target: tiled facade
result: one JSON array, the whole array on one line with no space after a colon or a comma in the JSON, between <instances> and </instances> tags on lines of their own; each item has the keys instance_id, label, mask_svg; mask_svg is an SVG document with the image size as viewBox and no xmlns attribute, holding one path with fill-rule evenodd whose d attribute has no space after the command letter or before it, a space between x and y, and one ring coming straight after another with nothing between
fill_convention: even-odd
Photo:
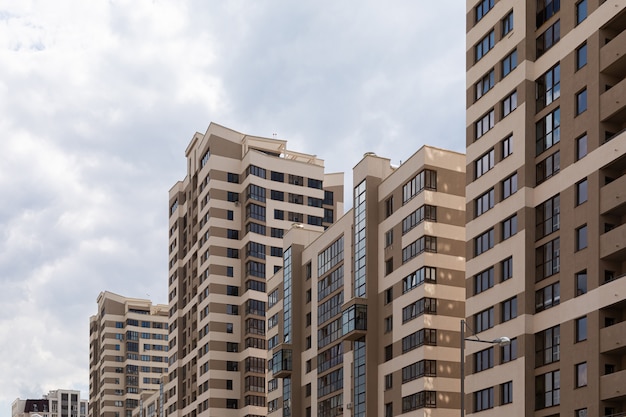
<instances>
[{"instance_id":1,"label":"tiled facade","mask_svg":"<svg viewBox=\"0 0 626 417\"><path fill-rule=\"evenodd\" d=\"M464 317L464 183L465 155L425 146L399 167L392 167L389 160L367 153L353 170L354 195L353 208L324 232L295 224L284 237L284 267L269 280L267 314L268 365L267 386L268 416L385 416L410 415L457 416L459 407L460 345L459 321Z\"/></svg>"},{"instance_id":2,"label":"tiled facade","mask_svg":"<svg viewBox=\"0 0 626 417\"><path fill-rule=\"evenodd\" d=\"M343 174L325 174L323 161L314 156L288 150L286 141L245 135L212 123L204 134L196 133L186 151L187 176L173 186L169 194L169 373L165 387L165 415L185 417L206 416L264 416L267 411L265 374L267 365L266 318L266 280L283 266L283 234L294 223L304 223L320 231L334 222L343 209Z\"/></svg>"},{"instance_id":3,"label":"tiled facade","mask_svg":"<svg viewBox=\"0 0 626 417\"><path fill-rule=\"evenodd\" d=\"M168 305L153 305L149 300L129 298L109 292L101 292L98 298L98 313L90 318L90 385L89 416L94 417L131 417L134 409L140 406L142 395L159 392L161 377L168 374Z\"/></svg>"},{"instance_id":4,"label":"tiled facade","mask_svg":"<svg viewBox=\"0 0 626 417\"><path fill-rule=\"evenodd\" d=\"M625 193L626 185L626 22L626 3L622 0L466 0L467 101L466 282L468 331L487 341L506 335L514 342L505 348L467 342L466 412L487 417L498 415L595 417L626 413L626 399L623 388L626 378L625 354L626 280L619 279L626 273Z\"/></svg>"}]
</instances>

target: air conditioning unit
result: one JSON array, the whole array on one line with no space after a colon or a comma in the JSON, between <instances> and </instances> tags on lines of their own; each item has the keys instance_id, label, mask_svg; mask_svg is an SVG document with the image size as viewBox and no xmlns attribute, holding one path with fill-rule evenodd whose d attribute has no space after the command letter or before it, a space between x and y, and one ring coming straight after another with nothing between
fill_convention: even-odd
<instances>
[{"instance_id":1,"label":"air conditioning unit","mask_svg":"<svg viewBox=\"0 0 626 417\"><path fill-rule=\"evenodd\" d=\"M348 409L352 409L352 403L347 403L346 408Z\"/></svg>"}]
</instances>

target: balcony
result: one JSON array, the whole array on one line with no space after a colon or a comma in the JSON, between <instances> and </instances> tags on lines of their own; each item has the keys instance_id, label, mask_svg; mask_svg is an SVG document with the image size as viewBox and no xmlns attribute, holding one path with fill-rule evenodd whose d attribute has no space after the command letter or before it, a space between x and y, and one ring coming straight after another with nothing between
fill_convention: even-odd
<instances>
[{"instance_id":1,"label":"balcony","mask_svg":"<svg viewBox=\"0 0 626 417\"><path fill-rule=\"evenodd\" d=\"M618 35L602 48L600 52L600 71L609 75L621 78L626 74L626 30Z\"/></svg>"},{"instance_id":2,"label":"balcony","mask_svg":"<svg viewBox=\"0 0 626 417\"><path fill-rule=\"evenodd\" d=\"M624 321L600 330L600 353L619 353L618 351L622 350L626 351L626 321Z\"/></svg>"},{"instance_id":3,"label":"balcony","mask_svg":"<svg viewBox=\"0 0 626 417\"><path fill-rule=\"evenodd\" d=\"M620 125L623 125L626 120L626 77L600 96L600 117L602 121L608 122Z\"/></svg>"},{"instance_id":4,"label":"balcony","mask_svg":"<svg viewBox=\"0 0 626 417\"><path fill-rule=\"evenodd\" d=\"M626 224L623 224L600 236L600 258L607 260L618 260L626 258Z\"/></svg>"},{"instance_id":5,"label":"balcony","mask_svg":"<svg viewBox=\"0 0 626 417\"><path fill-rule=\"evenodd\" d=\"M342 332L344 339L353 341L365 336L367 329L367 305L363 304L353 304L343 309L342 318Z\"/></svg>"},{"instance_id":6,"label":"balcony","mask_svg":"<svg viewBox=\"0 0 626 417\"><path fill-rule=\"evenodd\" d=\"M607 214L611 211L611 214L624 214L626 211L626 175L623 175L600 189L600 214Z\"/></svg>"},{"instance_id":7,"label":"balcony","mask_svg":"<svg viewBox=\"0 0 626 417\"><path fill-rule=\"evenodd\" d=\"M272 373L275 378L287 378L291 376L292 370L292 349L280 349L273 354L272 359Z\"/></svg>"},{"instance_id":8,"label":"balcony","mask_svg":"<svg viewBox=\"0 0 626 417\"><path fill-rule=\"evenodd\" d=\"M609 400L614 400L624 398L626 398L626 371L621 371L606 375L605 375L600 378L600 399L604 401Z\"/></svg>"}]
</instances>

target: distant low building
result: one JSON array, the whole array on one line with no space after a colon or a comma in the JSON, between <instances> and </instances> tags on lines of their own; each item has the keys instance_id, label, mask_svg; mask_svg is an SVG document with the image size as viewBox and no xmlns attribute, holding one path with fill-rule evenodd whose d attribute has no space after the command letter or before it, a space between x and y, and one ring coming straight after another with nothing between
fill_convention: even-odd
<instances>
[{"instance_id":1,"label":"distant low building","mask_svg":"<svg viewBox=\"0 0 626 417\"><path fill-rule=\"evenodd\" d=\"M87 417L88 401L80 398L80 391L76 390L64 390L60 389L51 391L46 395L41 398L35 399L23 399L17 398L12 404L12 417Z\"/></svg>"}]
</instances>

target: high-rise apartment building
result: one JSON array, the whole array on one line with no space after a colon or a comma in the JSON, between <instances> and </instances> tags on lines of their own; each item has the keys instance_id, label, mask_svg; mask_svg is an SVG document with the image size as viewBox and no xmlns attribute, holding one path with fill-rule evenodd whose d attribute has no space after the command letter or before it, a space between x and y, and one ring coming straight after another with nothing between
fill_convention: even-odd
<instances>
[{"instance_id":1,"label":"high-rise apartment building","mask_svg":"<svg viewBox=\"0 0 626 417\"><path fill-rule=\"evenodd\" d=\"M149 300L129 298L106 291L98 295L98 313L90 318L90 384L89 417L131 417L134 409L139 406L143 394L159 391L161 377L168 374L168 305L154 304Z\"/></svg>"},{"instance_id":2,"label":"high-rise apartment building","mask_svg":"<svg viewBox=\"0 0 626 417\"><path fill-rule=\"evenodd\" d=\"M87 417L88 401L80 398L80 391L76 390L70 390L61 389L51 391L46 395L39 399L16 399L12 404L12 417Z\"/></svg>"},{"instance_id":3,"label":"high-rise apartment building","mask_svg":"<svg viewBox=\"0 0 626 417\"><path fill-rule=\"evenodd\" d=\"M459 323L464 316L465 206L464 187L465 155L425 146L399 167L392 167L389 160L367 153L353 170L354 193L353 208L323 233L298 223L286 234L283 249L284 267L268 281L267 326L268 371L266 381L260 376L246 377L246 383L261 391L267 387L268 416L300 417L429 415L434 416L457 416L459 407L460 345Z\"/></svg>"},{"instance_id":4,"label":"high-rise apartment building","mask_svg":"<svg viewBox=\"0 0 626 417\"><path fill-rule=\"evenodd\" d=\"M626 280L620 279L626 272L626 175L626 9L625 0L466 0L467 25L467 141L467 266L466 276L468 333L489 341L505 335L513 340L509 346L500 347L468 342L466 398L467 412L488 416L496 415L597 417L626 412L624 386L626 379Z\"/></svg>"},{"instance_id":5,"label":"high-rise apartment building","mask_svg":"<svg viewBox=\"0 0 626 417\"><path fill-rule=\"evenodd\" d=\"M315 156L287 150L286 141L245 135L212 123L205 134L195 133L186 151L187 176L173 186L169 194L169 322L170 326L169 376L165 388L165 411L168 416L192 417L201 416L258 416L266 414L265 378L267 349L266 340L266 280L283 266L283 234L294 223L305 223L321 231L334 222L343 209L343 174L325 174L323 162Z\"/></svg>"}]
</instances>

